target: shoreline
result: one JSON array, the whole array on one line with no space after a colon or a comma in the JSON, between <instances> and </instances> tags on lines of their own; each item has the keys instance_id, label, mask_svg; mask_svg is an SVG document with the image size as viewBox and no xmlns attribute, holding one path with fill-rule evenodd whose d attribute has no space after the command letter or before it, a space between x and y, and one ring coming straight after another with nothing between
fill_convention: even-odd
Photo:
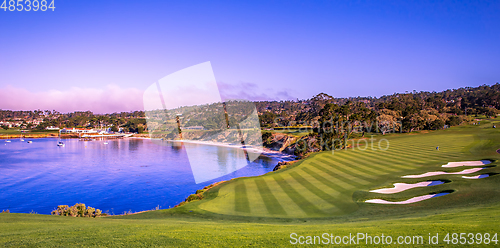
<instances>
[{"instance_id":1,"label":"shoreline","mask_svg":"<svg viewBox=\"0 0 500 248\"><path fill-rule=\"evenodd\" d=\"M278 160L277 166L281 162L290 162L300 160L294 155L286 154L279 151L272 150L268 148L263 147L260 149L253 146L246 146L216 142L208 141L184 140L164 140L152 138L142 137L136 137L132 136L123 139L142 139L156 141L164 141L172 143L185 143L199 145L207 145L230 148L246 150L252 152L259 153L259 156L264 156L269 158ZM33 138L58 138L57 134L52 136L48 135L49 136L36 137L24 136L22 137L28 139ZM150 210L144 210L137 212L132 213L128 213L125 215L137 214L159 210L162 209L152 209ZM175 205L169 208L164 209L172 209L187 200L184 199ZM78 139L78 137L61 137L67 139ZM117 214L104 217L120 216L124 214ZM219 181L212 184L220 184L226 181ZM231 179L236 179L241 177L236 177ZM11 138L9 134L9 139ZM261 174L263 175L267 173ZM15 138L18 139L19 137Z\"/></svg>"},{"instance_id":2,"label":"shoreline","mask_svg":"<svg viewBox=\"0 0 500 248\"><path fill-rule=\"evenodd\" d=\"M4 135L5 134L0 135L0 139L20 139L21 137L24 138L28 139L47 138L57 138L58 136L58 135L53 133L49 133L47 134L26 134L20 135L22 134Z\"/></svg>"},{"instance_id":3,"label":"shoreline","mask_svg":"<svg viewBox=\"0 0 500 248\"><path fill-rule=\"evenodd\" d=\"M259 152L261 156L265 156L271 158L275 158L279 160L278 164L274 168L282 162L290 162L299 160L295 155L291 155L276 151L266 148L262 147L262 150L251 147L244 147L241 145L228 144L224 143L207 141L180 140L166 140L167 142L176 143L188 143L193 144L208 145L224 147L237 149L250 150L255 152ZM187 201L187 197L186 199L173 207L167 209L172 209ZM217 185L226 181L219 181L213 184ZM146 210L144 212L155 211L153 210ZM241 177L237 177L230 180L236 179ZM162 140L160 139L153 139L156 140ZM148 139L144 138L140 137L142 139ZM265 175L263 174L258 176Z\"/></svg>"},{"instance_id":4,"label":"shoreline","mask_svg":"<svg viewBox=\"0 0 500 248\"><path fill-rule=\"evenodd\" d=\"M253 146L246 146L216 142L209 141L187 140L162 140L164 141L174 143L183 143L216 146L230 148L247 150L247 151L255 153L259 153L260 155L288 162L297 160L297 157L295 155L283 153L282 152L263 147L260 149ZM24 139L52 138L58 138L59 136L57 134L50 133L46 134L31 134L23 135L19 134L9 135L0 135L0 140L17 139L23 138ZM158 141L163 141L159 139L138 136L131 136L123 139L144 139ZM73 135L66 135L61 135L61 139L80 139L80 137ZM496 152L500 153L500 149Z\"/></svg>"},{"instance_id":5,"label":"shoreline","mask_svg":"<svg viewBox=\"0 0 500 248\"><path fill-rule=\"evenodd\" d=\"M262 147L262 149L256 148L253 146L246 146L231 144L217 142L207 141L185 140L166 140L164 141L175 143L187 143L192 144L207 145L223 147L230 148L246 150L251 152L258 153L261 155L272 158L276 158L280 159L284 161L294 161L298 159L295 155L287 154L277 151ZM159 138L154 140L160 140Z\"/></svg>"}]
</instances>

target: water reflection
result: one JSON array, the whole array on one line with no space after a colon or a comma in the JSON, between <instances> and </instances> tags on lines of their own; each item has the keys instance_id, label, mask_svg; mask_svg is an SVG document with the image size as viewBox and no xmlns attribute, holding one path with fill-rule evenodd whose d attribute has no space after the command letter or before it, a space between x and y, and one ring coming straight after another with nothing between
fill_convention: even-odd
<instances>
[{"instance_id":1,"label":"water reflection","mask_svg":"<svg viewBox=\"0 0 500 248\"><path fill-rule=\"evenodd\" d=\"M56 147L57 139L35 139L33 144L16 141L0 147L0 205L0 209L9 209L13 212L29 213L33 210L39 213L48 214L59 204L72 205L80 202L105 210L113 208L115 213L121 213L128 210L139 211L152 209L159 205L163 207L174 206L198 189L217 181L226 180L236 177L261 175L270 171L277 162L275 159L260 158L248 164L241 150L223 147L189 144L172 144L168 146L157 145L146 139L110 140L106 146L103 141L79 141L75 139L65 140L66 147ZM191 157L204 166L200 171L208 176L218 175L222 171L229 174L197 185L184 147L188 145L193 146Z\"/></svg>"}]
</instances>

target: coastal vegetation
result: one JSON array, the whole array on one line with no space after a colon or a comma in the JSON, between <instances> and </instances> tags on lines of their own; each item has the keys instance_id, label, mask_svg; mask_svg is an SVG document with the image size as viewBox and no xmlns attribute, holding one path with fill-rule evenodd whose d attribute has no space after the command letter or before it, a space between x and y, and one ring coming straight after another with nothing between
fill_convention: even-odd
<instances>
[{"instance_id":1,"label":"coastal vegetation","mask_svg":"<svg viewBox=\"0 0 500 248\"><path fill-rule=\"evenodd\" d=\"M103 216L107 216L107 214L102 212L100 209L96 209L89 206L88 207L84 204L82 203L78 203L73 206L63 205L59 205L56 209L51 212L51 215L69 216L74 217L90 217L94 218Z\"/></svg>"},{"instance_id":2,"label":"coastal vegetation","mask_svg":"<svg viewBox=\"0 0 500 248\"><path fill-rule=\"evenodd\" d=\"M499 168L500 154L495 152L500 146L500 132L490 126L499 124L498 120L482 118L479 125L464 125L443 130L414 133L391 133L381 137L389 141L390 147L386 150L368 148L364 151L358 146L346 149L316 153L283 169L256 177L233 179L195 193L202 194L203 198L185 203L178 207L129 215L113 216L102 218L71 218L63 216L55 216L20 214L0 214L0 244L7 247L36 246L167 246L175 247L204 246L231 247L240 246L264 246L281 247L290 246L291 234L318 236L326 233L343 236L362 232L372 235L411 236L416 235L423 236L426 244L429 233L433 235L439 234L441 245L445 245L442 240L446 233L499 233L498 225L495 219L500 215ZM473 180L464 179L459 175L440 175L430 178L447 182L436 186L416 188L394 194L384 195L369 192L374 189L391 187L396 182L415 183L424 179L405 179L401 176L441 170L452 172L460 171L464 168L442 168L447 162L486 160L492 161L484 169L471 175L489 173L490 177ZM391 201L401 201L415 196L439 192L451 192L450 194L407 205L388 205L365 203L367 199L380 198Z\"/></svg>"},{"instance_id":3,"label":"coastal vegetation","mask_svg":"<svg viewBox=\"0 0 500 248\"><path fill-rule=\"evenodd\" d=\"M311 128L319 123L320 119L326 120L330 117L340 122L345 121L352 123L362 123L366 132L372 132L381 128L388 122L392 123L403 132L441 129L445 126L453 126L472 121L473 117L480 116L494 117L500 113L500 83L489 86L468 87L438 92L415 92L397 93L380 97L363 97L335 98L323 92L309 99L290 101L269 101L243 102L229 101L223 106L218 104L184 107L170 110L140 111L105 114L95 114L90 111L67 113L61 113L55 110L16 111L8 110L0 110L0 126L4 129L44 130L49 127L57 127L96 128L109 127L122 128L127 132L143 132L156 127L146 126L146 118L160 120L156 123L167 131L176 127L176 115L183 112L182 125L187 127L203 125L206 130L222 129L227 127L234 128L236 124L244 120L253 109L257 111L261 128L292 133L299 136L311 132Z\"/></svg>"},{"instance_id":4,"label":"coastal vegetation","mask_svg":"<svg viewBox=\"0 0 500 248\"><path fill-rule=\"evenodd\" d=\"M175 207L179 207L185 205L185 204L193 201L200 200L204 198L204 193L210 189L224 182L218 182L204 187L203 189L197 190L195 194L192 194L187 197L184 201L175 206Z\"/></svg>"},{"instance_id":5,"label":"coastal vegetation","mask_svg":"<svg viewBox=\"0 0 500 248\"><path fill-rule=\"evenodd\" d=\"M323 93L305 101L255 102L262 128L262 142L266 148L297 155L302 160L277 166L276 170L260 176L239 178L213 184L195 192L174 208L100 218L69 218L68 216L83 216L90 209L89 216L96 217L98 211L80 206L59 206L52 216L5 213L0 214L0 245L16 247L21 246L168 246L176 247L201 246L233 247L240 246L265 246L280 247L289 246L292 233L315 236L326 232L341 235L364 233L376 235L385 234L396 236L420 235L426 238L430 233L444 236L448 233L499 233L496 217L500 215L500 155L497 151L500 147L500 133L496 127L500 124L498 119L500 84L439 92L414 92L374 98L334 98ZM372 190L391 187L395 183L415 184L426 180L440 180L443 184L415 188L392 194L379 194ZM490 161L487 165L475 166L478 170L465 175L471 177L489 175L478 179L467 179L456 173L465 170L459 167L441 167L451 162L461 161ZM399 203L414 197L442 193L448 194L415 203L395 205L376 204L365 201L375 199ZM143 125L146 113L125 117L119 127L136 128ZM195 137L206 134L214 130L183 130L183 135ZM447 173L424 178L407 178L403 176L423 174L442 170ZM238 136L230 131L218 138L227 142ZM166 121L175 129L175 119ZM95 125L108 125L103 121Z\"/></svg>"},{"instance_id":6,"label":"coastal vegetation","mask_svg":"<svg viewBox=\"0 0 500 248\"><path fill-rule=\"evenodd\" d=\"M350 149L319 152L284 169L257 177L234 179L213 189L217 193L205 194L205 199L185 205L189 210L205 214L212 213L231 216L237 216L279 218L338 218L335 216L367 217L373 214L383 214L390 208L393 215L409 214L413 211L439 211L440 206L447 205L446 209L473 206L480 206L500 203L498 188L499 179L496 173L500 173L498 166L500 155L494 151L500 147L500 132L490 127L494 123L484 118L477 127L463 126L437 132L416 135L394 134L384 136L384 143L390 144L387 148L378 146L378 138L373 149L365 142L359 142ZM478 173L482 174L487 173L495 175L478 181L461 179L459 175L442 175L433 179L451 182L435 186L415 189L397 194L380 196L369 191L376 188L391 185L401 179L403 175L424 173L429 171L442 170L441 166L452 161L469 161L488 159L494 161ZM389 207L365 203L365 200L375 197L393 201L405 200L413 196L450 191L454 192L440 199L432 199L413 207ZM415 183L419 179L406 179L406 183ZM452 168L452 172L464 170L462 168Z\"/></svg>"}]
</instances>

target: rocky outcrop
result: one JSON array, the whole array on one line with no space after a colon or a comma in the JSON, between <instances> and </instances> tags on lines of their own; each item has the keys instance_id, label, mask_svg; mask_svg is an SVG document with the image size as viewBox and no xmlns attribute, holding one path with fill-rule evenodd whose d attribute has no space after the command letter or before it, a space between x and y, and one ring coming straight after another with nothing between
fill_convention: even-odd
<instances>
[{"instance_id":1,"label":"rocky outcrop","mask_svg":"<svg viewBox=\"0 0 500 248\"><path fill-rule=\"evenodd\" d=\"M275 133L266 141L264 141L264 147L272 150L281 152L283 153L297 156L299 159L303 157L312 152L316 152L320 150L317 144L315 136L308 136L299 137L283 134Z\"/></svg>"},{"instance_id":2,"label":"rocky outcrop","mask_svg":"<svg viewBox=\"0 0 500 248\"><path fill-rule=\"evenodd\" d=\"M289 166L289 162L284 161L280 161L273 169L273 171L276 171L283 168L287 167L288 164Z\"/></svg>"},{"instance_id":3,"label":"rocky outcrop","mask_svg":"<svg viewBox=\"0 0 500 248\"><path fill-rule=\"evenodd\" d=\"M295 137L283 134L273 134L270 139L266 142L264 142L264 146L269 149L289 154L293 154L294 153L293 149L286 149L298 139Z\"/></svg>"}]
</instances>

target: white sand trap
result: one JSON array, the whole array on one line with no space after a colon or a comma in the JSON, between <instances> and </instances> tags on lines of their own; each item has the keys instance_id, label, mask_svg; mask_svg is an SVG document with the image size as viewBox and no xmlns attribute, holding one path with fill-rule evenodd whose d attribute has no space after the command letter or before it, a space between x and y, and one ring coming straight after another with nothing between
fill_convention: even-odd
<instances>
[{"instance_id":1,"label":"white sand trap","mask_svg":"<svg viewBox=\"0 0 500 248\"><path fill-rule=\"evenodd\" d=\"M479 179L489 177L489 174L481 174L483 175L471 176L462 176L462 178L469 179Z\"/></svg>"},{"instance_id":2,"label":"white sand trap","mask_svg":"<svg viewBox=\"0 0 500 248\"><path fill-rule=\"evenodd\" d=\"M449 162L448 164L444 165L441 166L449 168L453 167L470 166L479 166L489 164L492 162L488 160L482 160L480 161L472 161L454 162Z\"/></svg>"},{"instance_id":3,"label":"white sand trap","mask_svg":"<svg viewBox=\"0 0 500 248\"><path fill-rule=\"evenodd\" d=\"M423 181L425 182L414 183L416 184L398 183L394 183L394 188L385 188L369 191L372 192L385 194L389 194L398 193L412 188L439 185L445 183L442 181Z\"/></svg>"},{"instance_id":4,"label":"white sand trap","mask_svg":"<svg viewBox=\"0 0 500 248\"><path fill-rule=\"evenodd\" d=\"M469 174L477 172L483 169L484 168L474 168L470 169L467 169L460 172L456 172L450 173L441 171L433 172L428 172L423 174L417 175L410 175L402 176L402 178L420 178L438 175L449 174Z\"/></svg>"},{"instance_id":5,"label":"white sand trap","mask_svg":"<svg viewBox=\"0 0 500 248\"><path fill-rule=\"evenodd\" d=\"M428 199L437 197L449 194L450 193L439 193L437 194L433 194L415 197L409 199L404 201L396 202L388 201L380 199L376 199L366 200L365 202L369 203L386 204L409 204L422 201Z\"/></svg>"}]
</instances>

